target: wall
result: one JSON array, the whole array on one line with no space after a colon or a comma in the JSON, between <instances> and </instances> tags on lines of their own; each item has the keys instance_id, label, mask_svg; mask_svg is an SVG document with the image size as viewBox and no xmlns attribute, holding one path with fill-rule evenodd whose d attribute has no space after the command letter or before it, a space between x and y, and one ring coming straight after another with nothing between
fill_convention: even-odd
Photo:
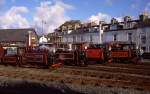
<instances>
[{"instance_id":1,"label":"wall","mask_svg":"<svg viewBox=\"0 0 150 94\"><path fill-rule=\"evenodd\" d=\"M62 41L64 43L86 43L84 42L88 43L92 43L97 44L100 42L99 33L99 32L95 33L86 33L76 34L64 35ZM74 39L76 39L74 42L73 39L73 37L76 37ZM92 42L90 39L91 35L92 37ZM82 36L83 39L81 39Z\"/></svg>"},{"instance_id":2,"label":"wall","mask_svg":"<svg viewBox=\"0 0 150 94\"><path fill-rule=\"evenodd\" d=\"M136 43L137 47L140 48L145 47L146 49L145 50L146 52L150 52L150 27L146 27L144 28L140 28L136 29L126 30L112 31L108 31L103 33L103 35L102 39L103 43L108 42L114 41L114 34L118 35L117 36L117 40L115 41L119 41L130 42L128 38L129 35L127 34L132 33L131 38L132 36L132 42ZM141 39L141 35L145 35L144 34L146 35L146 43L144 43L146 44L142 43Z\"/></svg>"}]
</instances>

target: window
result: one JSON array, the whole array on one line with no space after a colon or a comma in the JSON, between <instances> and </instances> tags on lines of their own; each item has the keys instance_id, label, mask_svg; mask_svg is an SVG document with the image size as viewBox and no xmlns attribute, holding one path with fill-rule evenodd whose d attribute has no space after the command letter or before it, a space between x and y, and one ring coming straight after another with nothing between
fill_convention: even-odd
<instances>
[{"instance_id":1,"label":"window","mask_svg":"<svg viewBox=\"0 0 150 94\"><path fill-rule=\"evenodd\" d=\"M90 42L92 42L92 35L90 35Z\"/></svg>"},{"instance_id":2,"label":"window","mask_svg":"<svg viewBox=\"0 0 150 94\"><path fill-rule=\"evenodd\" d=\"M33 36L33 37L30 38L33 40L37 39Z\"/></svg>"},{"instance_id":3,"label":"window","mask_svg":"<svg viewBox=\"0 0 150 94\"><path fill-rule=\"evenodd\" d=\"M110 30L116 30L117 29L117 25L115 24L116 25L111 25L110 28Z\"/></svg>"},{"instance_id":4,"label":"window","mask_svg":"<svg viewBox=\"0 0 150 94\"><path fill-rule=\"evenodd\" d=\"M141 42L142 44L146 44L146 36L145 35L141 35Z\"/></svg>"},{"instance_id":5,"label":"window","mask_svg":"<svg viewBox=\"0 0 150 94\"><path fill-rule=\"evenodd\" d=\"M142 47L140 48L144 51L146 51L146 47Z\"/></svg>"},{"instance_id":6,"label":"window","mask_svg":"<svg viewBox=\"0 0 150 94\"><path fill-rule=\"evenodd\" d=\"M17 55L17 47L9 47L7 48L6 49L6 56Z\"/></svg>"},{"instance_id":7,"label":"window","mask_svg":"<svg viewBox=\"0 0 150 94\"><path fill-rule=\"evenodd\" d=\"M76 36L73 36L73 42L76 42Z\"/></svg>"},{"instance_id":8,"label":"window","mask_svg":"<svg viewBox=\"0 0 150 94\"><path fill-rule=\"evenodd\" d=\"M132 33L128 33L128 41L132 42Z\"/></svg>"},{"instance_id":9,"label":"window","mask_svg":"<svg viewBox=\"0 0 150 94\"><path fill-rule=\"evenodd\" d=\"M83 36L81 36L81 42L83 42Z\"/></svg>"},{"instance_id":10,"label":"window","mask_svg":"<svg viewBox=\"0 0 150 94\"><path fill-rule=\"evenodd\" d=\"M114 34L114 41L118 40L117 39L117 34Z\"/></svg>"}]
</instances>

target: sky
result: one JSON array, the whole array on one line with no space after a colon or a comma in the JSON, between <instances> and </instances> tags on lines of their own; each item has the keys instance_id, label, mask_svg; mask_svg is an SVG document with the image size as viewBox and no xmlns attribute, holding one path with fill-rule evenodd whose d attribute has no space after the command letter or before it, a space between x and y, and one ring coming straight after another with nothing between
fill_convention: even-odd
<instances>
[{"instance_id":1,"label":"sky","mask_svg":"<svg viewBox=\"0 0 150 94\"><path fill-rule=\"evenodd\" d=\"M130 16L134 19L137 19L139 14L146 12L150 13L150 0L0 0L0 27L1 29L22 28L35 28L38 34L45 34L53 32L54 30L66 21L73 20L80 20L83 22L92 22L105 21L109 23L111 19L111 18L115 18L119 21L121 21L124 16Z\"/></svg>"}]
</instances>

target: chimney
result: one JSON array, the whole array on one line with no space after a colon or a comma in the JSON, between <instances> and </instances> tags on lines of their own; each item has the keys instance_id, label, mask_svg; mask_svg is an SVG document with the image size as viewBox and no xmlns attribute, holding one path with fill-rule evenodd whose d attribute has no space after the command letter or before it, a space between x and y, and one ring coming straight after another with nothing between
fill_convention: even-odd
<instances>
[{"instance_id":1,"label":"chimney","mask_svg":"<svg viewBox=\"0 0 150 94\"><path fill-rule=\"evenodd\" d=\"M132 20L130 16L125 16L124 18L124 22L127 22Z\"/></svg>"},{"instance_id":2,"label":"chimney","mask_svg":"<svg viewBox=\"0 0 150 94\"><path fill-rule=\"evenodd\" d=\"M139 16L139 20L143 22L144 21L147 19L148 19L148 13L145 12L140 15Z\"/></svg>"},{"instance_id":3,"label":"chimney","mask_svg":"<svg viewBox=\"0 0 150 94\"><path fill-rule=\"evenodd\" d=\"M115 24L118 23L117 19L113 18L111 20L111 24Z\"/></svg>"}]
</instances>

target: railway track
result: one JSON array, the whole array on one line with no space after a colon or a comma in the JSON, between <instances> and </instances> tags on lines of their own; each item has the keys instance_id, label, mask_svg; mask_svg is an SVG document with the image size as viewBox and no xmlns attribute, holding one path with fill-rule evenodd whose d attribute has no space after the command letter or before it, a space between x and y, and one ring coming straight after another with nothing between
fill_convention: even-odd
<instances>
[{"instance_id":1,"label":"railway track","mask_svg":"<svg viewBox=\"0 0 150 94\"><path fill-rule=\"evenodd\" d=\"M150 63L144 63L132 64L128 64L114 63L108 63L104 64L100 64L92 65L93 67L104 66L117 67L124 68L128 68L141 69L149 69L150 71Z\"/></svg>"},{"instance_id":2,"label":"railway track","mask_svg":"<svg viewBox=\"0 0 150 94\"><path fill-rule=\"evenodd\" d=\"M122 87L133 88L137 87L138 88L150 90L150 69L146 67L145 69L145 67L141 68L140 69L140 65L138 65L139 68L128 65L119 65L115 64L117 65L101 65L95 66L97 65L93 65L86 67L76 67L68 66L64 66L64 71L60 71L63 73L65 73L71 75L82 75L84 77L94 77L98 79L105 79L107 81L108 79L108 81L107 85L114 86L118 86ZM111 82L109 83L110 80L115 82L116 83ZM131 66L127 68L126 67L126 66ZM144 66L146 65L142 65L141 67ZM118 80L119 82L119 83L117 82ZM126 84L123 83L127 82L126 83ZM104 82L99 82L102 83Z\"/></svg>"},{"instance_id":3,"label":"railway track","mask_svg":"<svg viewBox=\"0 0 150 94\"><path fill-rule=\"evenodd\" d=\"M75 69L88 70L103 71L111 72L118 73L122 73L135 74L147 76L150 76L150 68L145 67L147 68L142 67L144 68L131 67L133 66L131 65L127 65L123 66L125 65L119 66L121 65L112 66L108 64L109 65L90 65L87 67L83 67L69 66L64 66L64 68L70 68ZM126 66L132 66L130 67L124 67ZM137 66L140 67L140 66L141 65Z\"/></svg>"},{"instance_id":4,"label":"railway track","mask_svg":"<svg viewBox=\"0 0 150 94\"><path fill-rule=\"evenodd\" d=\"M42 75L36 74L29 74L23 75L22 73L12 72L0 72L0 76L10 77L14 78L29 79L42 81L46 81L50 82L48 81L54 82L52 81L63 83L75 84L82 85L100 86L113 87L117 87L126 89L131 88L138 90L150 90L150 84L146 82L144 84L139 81L122 80L120 79L121 80L112 79L111 77L109 78L103 77L105 78L92 77L88 77L80 74L74 75L75 74L69 75L64 75L66 76L58 75L52 75L54 74L48 75L44 75L40 74Z\"/></svg>"}]
</instances>

